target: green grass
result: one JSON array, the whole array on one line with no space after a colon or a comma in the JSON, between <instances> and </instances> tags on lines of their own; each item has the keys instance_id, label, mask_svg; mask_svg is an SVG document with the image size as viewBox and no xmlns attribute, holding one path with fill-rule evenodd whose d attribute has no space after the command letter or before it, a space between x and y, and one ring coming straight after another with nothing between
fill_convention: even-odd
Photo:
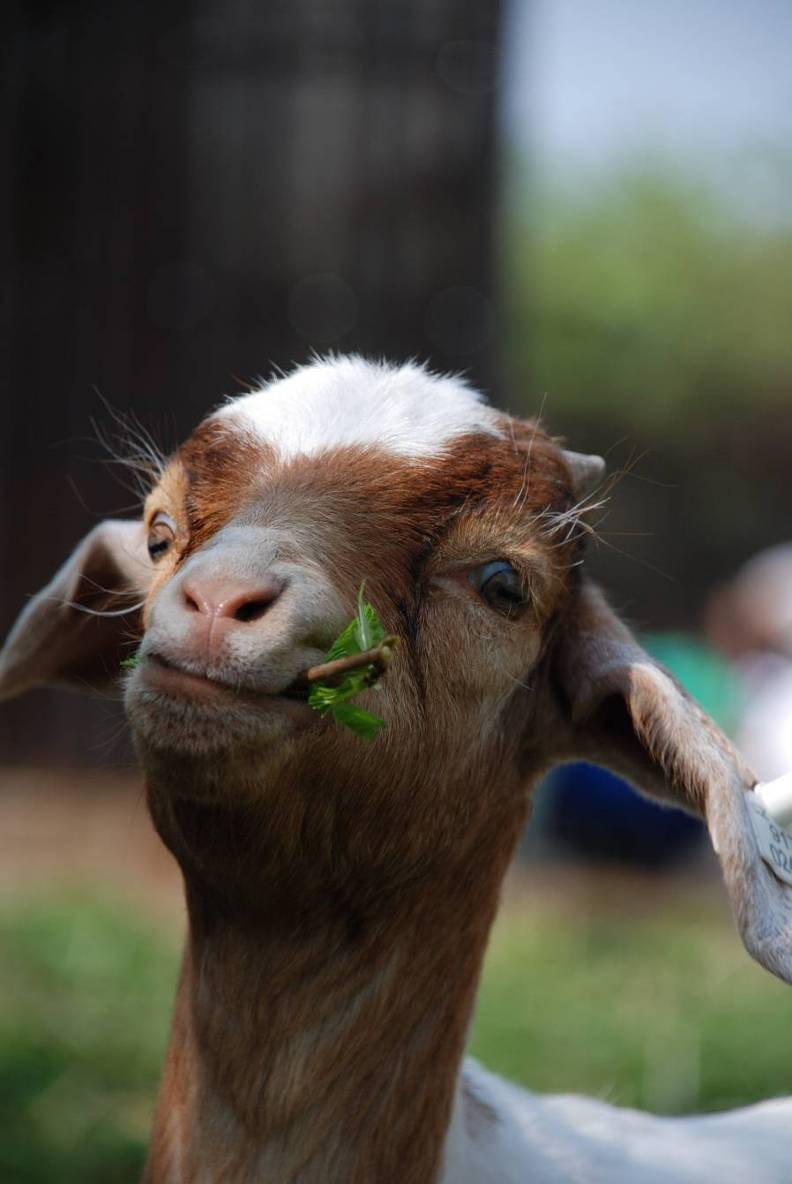
<instances>
[{"instance_id":1,"label":"green grass","mask_svg":"<svg viewBox=\"0 0 792 1184\"><path fill-rule=\"evenodd\" d=\"M124 1184L137 1180L144 1156L152 1101L165 1044L177 965L177 950L124 909L94 897L76 896L4 906L0 914L0 1167L0 1179L6 1184Z\"/></svg>"},{"instance_id":2,"label":"green grass","mask_svg":"<svg viewBox=\"0 0 792 1184\"><path fill-rule=\"evenodd\" d=\"M724 1107L792 1090L792 992L750 963L733 932L714 917L677 915L671 919L583 918L557 911L551 915L511 909L496 930L486 969L472 1049L490 1067L541 1090L582 1090L620 1102L674 1112ZM0 1174L3 1184L130 1184L139 1177L179 961L175 939L154 932L122 905L82 894L5 904L0 911Z\"/></svg>"},{"instance_id":3,"label":"green grass","mask_svg":"<svg viewBox=\"0 0 792 1184\"><path fill-rule=\"evenodd\" d=\"M489 1066L539 1091L585 1092L618 1103L671 1113L721 1109L792 1091L792 991L749 960L735 932L714 917L574 919L565 914L539 922L535 916L512 913L497 926L489 952L471 1050Z\"/></svg>"}]
</instances>

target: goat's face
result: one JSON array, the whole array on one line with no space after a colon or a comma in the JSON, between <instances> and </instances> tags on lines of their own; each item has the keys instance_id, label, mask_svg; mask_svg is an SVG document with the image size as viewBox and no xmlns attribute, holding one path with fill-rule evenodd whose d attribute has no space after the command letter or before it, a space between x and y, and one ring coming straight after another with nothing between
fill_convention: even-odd
<instances>
[{"instance_id":1,"label":"goat's face","mask_svg":"<svg viewBox=\"0 0 792 1184\"><path fill-rule=\"evenodd\" d=\"M267 795L270 780L281 782L287 765L313 770L327 781L371 783L368 771L388 769L391 793L402 796L436 762L462 818L480 784L471 764L490 770L497 752L500 783L518 773L521 742L530 725L531 678L571 591L579 545L572 472L560 449L537 427L495 413L459 382L431 378L418 368L389 369L353 361L319 364L232 403L203 422L170 462L147 499L142 526L151 559L138 664L127 678L126 703L139 747L147 759L199 761L206 775L190 792ZM387 628L403 639L394 664L370 704L388 725L373 746L325 721L290 692L298 675L321 657L351 616L362 579Z\"/></svg>"}]
</instances>

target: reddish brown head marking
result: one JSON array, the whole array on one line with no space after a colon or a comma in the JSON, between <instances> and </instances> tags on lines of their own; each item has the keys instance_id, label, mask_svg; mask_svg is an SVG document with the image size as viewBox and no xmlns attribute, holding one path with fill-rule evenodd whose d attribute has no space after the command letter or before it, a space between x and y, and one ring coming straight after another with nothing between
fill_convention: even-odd
<instances>
[{"instance_id":1,"label":"reddish brown head marking","mask_svg":"<svg viewBox=\"0 0 792 1184\"><path fill-rule=\"evenodd\" d=\"M176 455L146 504L149 521L163 507L179 522L177 546L161 572L169 572L235 519L300 523L314 535L318 557L336 569L345 596L365 577L397 604L409 602L426 563L441 541L462 564L469 554L494 559L505 548L540 561L532 573L533 587L547 591L558 582L554 574L568 568L579 537L573 528L565 532L566 543L559 547L558 522L576 501L570 470L559 447L537 424L495 415L474 401L477 412L487 411L477 431L440 438L435 452L413 456L386 448L387 434L355 443L312 443L305 453L280 453L249 414L234 414L234 404L202 423ZM268 400L267 390L241 400ZM161 573L151 589L154 596L162 585ZM464 391L463 407L468 407L469 393Z\"/></svg>"}]
</instances>

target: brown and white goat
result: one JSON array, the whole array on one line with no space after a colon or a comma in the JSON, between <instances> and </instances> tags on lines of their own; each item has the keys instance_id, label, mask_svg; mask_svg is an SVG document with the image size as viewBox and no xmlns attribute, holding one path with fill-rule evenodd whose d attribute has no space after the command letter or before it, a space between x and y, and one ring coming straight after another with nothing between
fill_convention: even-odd
<instances>
[{"instance_id":1,"label":"brown and white goat","mask_svg":"<svg viewBox=\"0 0 792 1184\"><path fill-rule=\"evenodd\" d=\"M189 931L145 1180L150 1184L497 1184L660 1181L788 1181L792 1176L792 1105L777 1101L730 1115L673 1122L579 1099L533 1097L462 1059L481 965L502 879L528 810L530 786L552 765L578 757L605 764L645 791L705 816L722 864L737 924L749 951L777 975L792 978L792 892L761 862L747 819L746 795L754 780L714 724L642 650L584 575L581 516L596 460L565 453L539 427L493 411L465 384L410 366L394 367L343 358L314 363L212 413L165 466L138 522L108 522L96 527L18 621L0 658L0 690L10 696L40 682L101 681L117 670L131 615L118 616L118 595L141 601L139 663L126 679L126 706L145 774L153 822L184 871ZM375 704L388 726L370 745L322 720L290 690L347 622L363 577L368 595L403 643Z\"/></svg>"}]
</instances>

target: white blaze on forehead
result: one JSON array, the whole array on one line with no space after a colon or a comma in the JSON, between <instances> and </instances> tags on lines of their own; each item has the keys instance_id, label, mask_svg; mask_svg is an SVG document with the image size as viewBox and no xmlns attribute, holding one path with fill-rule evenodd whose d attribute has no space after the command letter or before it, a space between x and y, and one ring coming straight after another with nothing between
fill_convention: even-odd
<instances>
[{"instance_id":1,"label":"white blaze on forehead","mask_svg":"<svg viewBox=\"0 0 792 1184\"><path fill-rule=\"evenodd\" d=\"M417 458L435 455L456 438L473 432L501 435L497 413L484 403L480 395L458 378L436 376L415 363L393 366L353 356L317 361L244 396L232 400L215 414L219 417L236 419L255 432L285 459L345 446L378 447L406 457Z\"/></svg>"}]
</instances>

